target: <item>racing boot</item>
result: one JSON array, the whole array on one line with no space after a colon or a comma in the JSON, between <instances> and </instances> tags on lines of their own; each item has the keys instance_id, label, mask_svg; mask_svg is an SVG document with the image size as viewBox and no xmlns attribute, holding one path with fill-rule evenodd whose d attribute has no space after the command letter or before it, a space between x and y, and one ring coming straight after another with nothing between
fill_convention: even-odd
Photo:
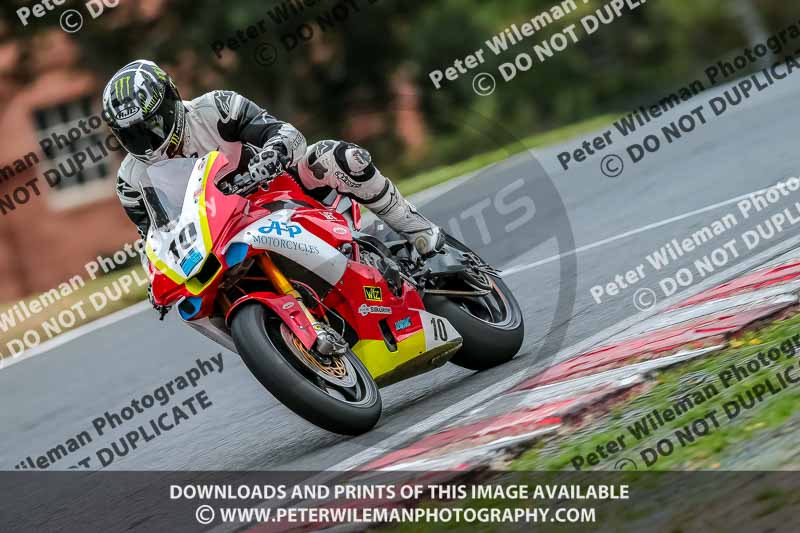
<instances>
[{"instance_id":1,"label":"racing boot","mask_svg":"<svg viewBox=\"0 0 800 533\"><path fill-rule=\"evenodd\" d=\"M355 144L342 141L327 140L319 142L309 147L306 156L298 165L299 175L304 185L311 189L326 185L354 197L391 228L405 237L416 249L421 256L426 259L442 251L445 243L445 236L441 229L419 213L415 207L403 197L394 184L380 172L374 164L368 151Z\"/></svg>"},{"instance_id":2,"label":"racing boot","mask_svg":"<svg viewBox=\"0 0 800 533\"><path fill-rule=\"evenodd\" d=\"M440 228L418 212L416 208L397 190L396 186L385 177L388 187L385 193L379 197L370 201L365 205L377 216L390 227L408 240L412 244L423 259L427 259L439 253L444 249L445 239L444 233Z\"/></svg>"}]
</instances>

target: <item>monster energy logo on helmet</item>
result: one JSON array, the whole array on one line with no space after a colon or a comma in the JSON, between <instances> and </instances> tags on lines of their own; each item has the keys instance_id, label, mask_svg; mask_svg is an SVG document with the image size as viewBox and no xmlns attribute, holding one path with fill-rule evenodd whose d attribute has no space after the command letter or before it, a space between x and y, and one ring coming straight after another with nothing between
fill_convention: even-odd
<instances>
[{"instance_id":1,"label":"monster energy logo on helmet","mask_svg":"<svg viewBox=\"0 0 800 533\"><path fill-rule=\"evenodd\" d=\"M130 83L131 75L126 75L118 78L114 81L115 95L118 100L121 100L130 96Z\"/></svg>"},{"instance_id":2,"label":"monster energy logo on helmet","mask_svg":"<svg viewBox=\"0 0 800 533\"><path fill-rule=\"evenodd\" d=\"M149 113L159 105L167 89L171 88L177 92L173 82L165 72L150 62L141 61L129 64L113 76L109 85L112 91L107 91L104 95L104 107L111 117L117 117L119 109L127 109L140 106L145 115Z\"/></svg>"},{"instance_id":3,"label":"monster energy logo on helmet","mask_svg":"<svg viewBox=\"0 0 800 533\"><path fill-rule=\"evenodd\" d=\"M183 140L185 121L185 110L174 82L164 71L151 61L139 60L126 65L112 77L103 93L103 115L114 133L128 152L135 157L145 162L154 162L174 155Z\"/></svg>"}]
</instances>

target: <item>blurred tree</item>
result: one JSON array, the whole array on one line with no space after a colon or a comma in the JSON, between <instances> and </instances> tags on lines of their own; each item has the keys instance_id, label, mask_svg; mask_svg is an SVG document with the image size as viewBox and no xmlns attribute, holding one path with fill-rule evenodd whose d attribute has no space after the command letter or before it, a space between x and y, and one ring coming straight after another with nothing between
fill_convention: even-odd
<instances>
[{"instance_id":1,"label":"blurred tree","mask_svg":"<svg viewBox=\"0 0 800 533\"><path fill-rule=\"evenodd\" d=\"M752 0L731 0L729 8L732 14L734 19L738 19L747 38L748 36L749 43L753 45L766 40L768 35L763 18Z\"/></svg>"},{"instance_id":2,"label":"blurred tree","mask_svg":"<svg viewBox=\"0 0 800 533\"><path fill-rule=\"evenodd\" d=\"M86 20L85 28L73 37L83 50L83 65L103 79L129 60L145 57L176 66L174 74L182 81L187 97L219 86L238 90L277 114L295 121L312 138L348 135L354 130L354 116L363 118L361 129L371 135L370 148L401 169L453 161L471 151L496 149L486 137L475 134L470 119L476 112L491 119L501 119L504 127L522 136L553 126L611 110L625 110L694 79L705 65L726 53L786 24L794 10L792 4L777 0L676 0L648 3L588 37L583 34L579 43L507 83L500 81L497 91L489 98L475 95L470 74L436 91L427 75L483 48L489 60L483 70L497 74L497 66L565 27L606 4L606 0L577 1L578 11L555 23L497 59L487 49L484 42L513 23L521 24L555 5L554 0L439 0L435 2L412 2L397 0L321 0L300 13L292 14L287 0L263 1L201 2L194 0L146 0L122 3L95 20ZM400 70L411 73L433 139L422 161L406 161L391 128L394 83ZM14 11L27 3L20 0L0 3L0 41L15 40L24 52L15 75L20 81L33 76L28 59L38 33L58 28L58 17L51 14L22 28ZM211 43L233 39L252 24L260 35L217 57ZM268 43L278 51L275 63L264 67L254 56ZM310 29L314 35L288 51L283 43ZM277 24L271 15L285 7L289 20Z\"/></svg>"}]
</instances>

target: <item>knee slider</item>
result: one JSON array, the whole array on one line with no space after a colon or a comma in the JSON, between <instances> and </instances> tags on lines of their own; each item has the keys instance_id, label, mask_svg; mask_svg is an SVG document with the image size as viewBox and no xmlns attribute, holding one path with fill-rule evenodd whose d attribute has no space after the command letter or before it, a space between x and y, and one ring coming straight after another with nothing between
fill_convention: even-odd
<instances>
[{"instance_id":1,"label":"knee slider","mask_svg":"<svg viewBox=\"0 0 800 533\"><path fill-rule=\"evenodd\" d=\"M376 172L370 153L366 150L355 144L340 141L334 150L334 156L337 163L342 170L352 179L357 182L366 182L373 178Z\"/></svg>"}]
</instances>

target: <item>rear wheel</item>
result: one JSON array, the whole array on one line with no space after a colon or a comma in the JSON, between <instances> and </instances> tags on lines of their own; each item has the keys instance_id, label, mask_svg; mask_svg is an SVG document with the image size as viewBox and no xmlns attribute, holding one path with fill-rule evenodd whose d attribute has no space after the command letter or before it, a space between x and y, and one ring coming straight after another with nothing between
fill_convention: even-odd
<instances>
[{"instance_id":1,"label":"rear wheel","mask_svg":"<svg viewBox=\"0 0 800 533\"><path fill-rule=\"evenodd\" d=\"M510 290L500 277L494 274L473 271L470 280L465 280L467 287L453 287L462 290L484 289L488 294L477 296L454 295L450 296L429 294L425 298L426 309L433 313L447 318L463 337L463 346L453 357L450 362L471 370L485 370L510 361L518 352L524 340L524 323L522 313L518 303ZM459 250L473 254L468 247L448 235L447 244Z\"/></svg>"},{"instance_id":2,"label":"rear wheel","mask_svg":"<svg viewBox=\"0 0 800 533\"><path fill-rule=\"evenodd\" d=\"M381 415L382 404L378 388L368 371L354 353L349 350L341 357L322 357L306 349L284 323L270 314L267 308L260 304L252 303L241 308L232 319L231 328L233 339L245 364L266 389L281 402L297 414L312 423L331 432L348 435L357 435L368 431L376 425Z\"/></svg>"}]
</instances>

